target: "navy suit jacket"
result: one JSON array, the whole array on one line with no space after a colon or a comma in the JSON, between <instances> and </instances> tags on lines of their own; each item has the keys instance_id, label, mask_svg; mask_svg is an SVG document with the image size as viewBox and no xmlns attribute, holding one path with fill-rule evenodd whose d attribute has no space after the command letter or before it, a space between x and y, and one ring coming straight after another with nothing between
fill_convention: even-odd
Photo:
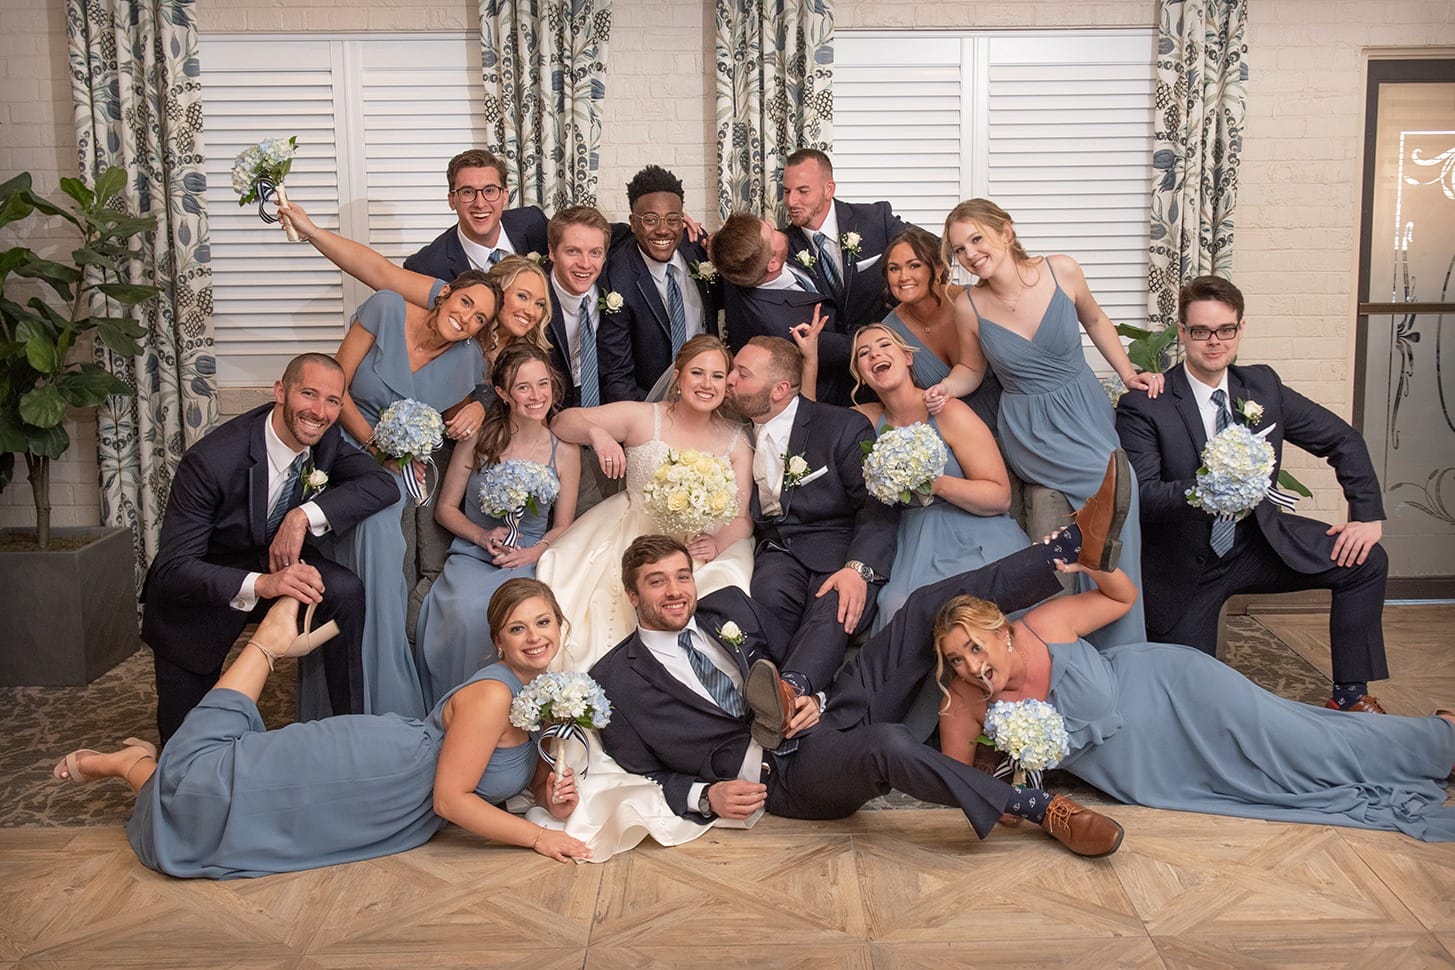
<instances>
[{"instance_id":1,"label":"navy suit jacket","mask_svg":"<svg viewBox=\"0 0 1455 970\"><path fill-rule=\"evenodd\" d=\"M812 481L781 489L780 516L764 518L756 484L749 504L758 543L774 543L814 572L833 573L850 560L862 561L880 575L888 578L896 550L899 510L869 497L863 481L863 442L874 442L875 434L871 423L859 412L800 398L788 445L788 456L803 456L809 467L809 476L823 468L824 473Z\"/></svg>"},{"instance_id":2,"label":"navy suit jacket","mask_svg":"<svg viewBox=\"0 0 1455 970\"><path fill-rule=\"evenodd\" d=\"M838 325L834 310L821 293L796 290L779 290L760 287L744 288L724 282L725 326L728 346L736 353L754 336L777 336L791 341L790 328L798 324L810 322L815 304L824 303L823 311L831 315L819 337L820 366L816 387L816 399L821 402L846 407L851 404L850 395L853 383L849 370L849 361L852 350L852 336Z\"/></svg>"},{"instance_id":3,"label":"navy suit jacket","mask_svg":"<svg viewBox=\"0 0 1455 970\"><path fill-rule=\"evenodd\" d=\"M566 400L559 406L563 408L580 406L580 396L570 366L571 351L567 337L561 304L552 288L550 300L552 312L547 334L551 347L551 362L553 367L562 378L566 391ZM598 384L604 396L604 372L601 368L602 354L602 334L614 314L609 314L599 308L599 301L606 292L604 277L598 283L598 306L594 313L597 323L596 339L598 360ZM608 403L603 395L601 403Z\"/></svg>"},{"instance_id":4,"label":"navy suit jacket","mask_svg":"<svg viewBox=\"0 0 1455 970\"><path fill-rule=\"evenodd\" d=\"M164 514L158 552L149 569L143 588L142 638L159 655L198 674L213 670L221 663L248 617L229 606L249 572L268 572L267 515L268 461L263 429L275 405L266 404L224 423L188 450L177 467ZM329 483L313 500L327 517L332 532L342 532L398 500L399 490L392 477L367 454L343 440L339 426L334 424L312 448L313 467L328 474ZM301 496L302 483L295 487L295 499Z\"/></svg>"},{"instance_id":5,"label":"navy suit jacket","mask_svg":"<svg viewBox=\"0 0 1455 970\"><path fill-rule=\"evenodd\" d=\"M669 316L645 258L632 236L612 251L602 276L602 290L619 292L626 303L621 311L603 317L598 341L603 403L625 400L643 401L661 376L673 363ZM716 321L722 286L689 278L678 282L682 285L696 285L703 307L705 333L717 335ZM708 258L703 246L684 239L678 248L689 269Z\"/></svg>"},{"instance_id":6,"label":"navy suit jacket","mask_svg":"<svg viewBox=\"0 0 1455 970\"><path fill-rule=\"evenodd\" d=\"M1168 370L1164 393L1153 401L1142 391L1130 391L1122 397L1116 411L1118 434L1138 478L1141 513L1144 598L1150 628L1167 629L1181 610L1180 590L1190 590L1216 560L1210 544L1213 517L1189 504L1184 493L1193 486L1207 435L1183 364ZM1380 487L1367 447L1358 432L1338 416L1284 385L1268 365L1233 366L1227 370L1231 408L1239 401L1254 401L1264 408L1261 420L1251 427L1253 431L1276 425L1266 438L1275 453L1275 481L1286 440L1332 463L1349 505L1350 520L1373 521L1385 519ZM1327 570L1335 537L1325 535L1327 524L1284 512L1266 499L1254 508L1251 518L1278 556L1293 570L1309 573ZM1235 541L1243 542L1247 524L1241 524Z\"/></svg>"},{"instance_id":7,"label":"navy suit jacket","mask_svg":"<svg viewBox=\"0 0 1455 970\"><path fill-rule=\"evenodd\" d=\"M643 775L661 784L670 808L679 815L704 824L709 820L687 802L691 786L697 782L709 783L737 778L750 742L749 716L735 718L673 677L644 644L635 631L595 663L589 674L603 689L613 705L612 718L600 736L604 749L627 771ZM745 684L751 663L768 655L764 622L755 604L738 588L728 587L700 599L694 619L702 633L718 639L738 663ZM728 620L735 622L746 637L742 647L734 647L718 638L718 632Z\"/></svg>"},{"instance_id":8,"label":"navy suit jacket","mask_svg":"<svg viewBox=\"0 0 1455 970\"><path fill-rule=\"evenodd\" d=\"M853 258L844 252L844 287L838 290L831 286L822 266L817 261L817 251L807 229L791 226L785 229L790 245L789 259L799 266L798 254L805 251L815 258L815 264L809 271L833 308L835 319L830 321L839 332L851 334L864 325L882 320L889 308L885 300L885 287L880 264L889 240L909 226L893 213L890 203L885 201L863 204L845 202L835 199L834 206L842 251L842 236L853 231L860 235L859 251Z\"/></svg>"},{"instance_id":9,"label":"navy suit jacket","mask_svg":"<svg viewBox=\"0 0 1455 970\"><path fill-rule=\"evenodd\" d=\"M403 265L406 269L450 282L472 267L458 236L458 226L454 225L440 234L430 243L406 259ZM538 253L544 260L548 255L547 234L547 219L539 207L532 206L505 210L501 215L500 224L518 252L523 255L532 252Z\"/></svg>"}]
</instances>

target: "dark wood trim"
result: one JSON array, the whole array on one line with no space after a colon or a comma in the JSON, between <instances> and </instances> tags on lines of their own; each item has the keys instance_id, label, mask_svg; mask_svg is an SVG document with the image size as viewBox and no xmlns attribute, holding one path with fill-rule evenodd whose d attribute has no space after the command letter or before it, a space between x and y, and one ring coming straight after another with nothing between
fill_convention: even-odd
<instances>
[{"instance_id":1,"label":"dark wood trim","mask_svg":"<svg viewBox=\"0 0 1455 970\"><path fill-rule=\"evenodd\" d=\"M1402 316L1408 314L1432 314L1455 313L1455 303L1447 302L1408 302L1404 303L1360 303L1357 309L1358 314L1367 316L1380 315Z\"/></svg>"}]
</instances>

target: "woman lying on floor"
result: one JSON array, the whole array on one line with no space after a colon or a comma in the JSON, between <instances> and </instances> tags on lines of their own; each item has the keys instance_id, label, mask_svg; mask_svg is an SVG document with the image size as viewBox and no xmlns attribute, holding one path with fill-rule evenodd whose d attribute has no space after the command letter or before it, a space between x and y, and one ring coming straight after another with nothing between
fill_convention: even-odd
<instances>
[{"instance_id":1,"label":"woman lying on floor","mask_svg":"<svg viewBox=\"0 0 1455 970\"><path fill-rule=\"evenodd\" d=\"M126 833L139 859L150 868L178 877L234 878L326 866L402 852L425 843L449 821L490 840L525 846L561 862L590 854L581 841L511 814L496 806L529 787L554 818L568 818L579 798L569 769L557 780L539 757L534 739L508 722L511 699L550 664L560 648L561 612L549 588L531 579L512 579L489 601L488 626L501 658L443 697L424 721L394 714L337 716L266 731L257 708L258 697L277 659L304 655L328 640L337 628L297 634L297 600L278 599L236 660L187 718L159 757L151 744L129 737L120 750L105 754L85 748L67 755L55 769L57 779L80 782L109 777L124 779L138 797Z\"/></svg>"},{"instance_id":2,"label":"woman lying on floor","mask_svg":"<svg viewBox=\"0 0 1455 970\"><path fill-rule=\"evenodd\" d=\"M946 754L969 763L991 702L1033 699L1048 702L1063 717L1071 751L1058 766L1122 801L1160 808L1272 820L1396 830L1426 841L1455 841L1455 806L1446 806L1445 780L1455 762L1455 712L1441 710L1431 717L1402 717L1338 711L1303 704L1271 694L1207 654L1187 646L1133 642L1096 650L1082 637L1125 614L1138 592L1123 571L1094 572L1074 563L1061 570L1088 573L1098 588L1047 601L1011 623L994 604L967 596L952 598L938 613L934 633L942 685L948 697L940 716L941 745Z\"/></svg>"}]
</instances>

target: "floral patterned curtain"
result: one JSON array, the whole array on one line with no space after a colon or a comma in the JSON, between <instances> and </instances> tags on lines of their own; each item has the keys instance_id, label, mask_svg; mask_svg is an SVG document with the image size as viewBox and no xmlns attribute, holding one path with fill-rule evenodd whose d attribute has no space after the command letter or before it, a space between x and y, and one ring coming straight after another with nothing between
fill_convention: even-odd
<instances>
[{"instance_id":1,"label":"floral patterned curtain","mask_svg":"<svg viewBox=\"0 0 1455 970\"><path fill-rule=\"evenodd\" d=\"M770 218L777 213L782 160L798 148L832 149L832 117L833 13L831 0L716 0L716 133L718 164L718 205L723 219L734 211L749 211Z\"/></svg>"},{"instance_id":2,"label":"floral patterned curtain","mask_svg":"<svg viewBox=\"0 0 1455 970\"><path fill-rule=\"evenodd\" d=\"M1245 36L1248 0L1160 0L1154 131L1154 187L1152 195L1148 317L1153 328L1176 324L1177 295L1182 285L1200 274L1228 275L1232 258L1238 166L1242 149L1248 69Z\"/></svg>"},{"instance_id":3,"label":"floral patterned curtain","mask_svg":"<svg viewBox=\"0 0 1455 970\"><path fill-rule=\"evenodd\" d=\"M156 549L161 519L173 472L184 451L213 425L218 413L211 317L212 294L201 133L203 124L193 0L67 0L69 51L81 178L90 186L107 166L122 166L129 174L124 196L133 213L156 216L158 227L145 241L132 266L133 280L161 287L161 297L139 309L147 331L141 356L118 358L98 342L94 352L98 361L137 390L133 398L113 398L98 410L98 448L103 524L132 529L139 580Z\"/></svg>"},{"instance_id":4,"label":"floral patterned curtain","mask_svg":"<svg viewBox=\"0 0 1455 970\"><path fill-rule=\"evenodd\" d=\"M510 166L519 205L540 205L550 213L575 204L595 205L611 9L610 0L480 0L480 16L485 94L484 113L492 135L491 149Z\"/></svg>"}]
</instances>

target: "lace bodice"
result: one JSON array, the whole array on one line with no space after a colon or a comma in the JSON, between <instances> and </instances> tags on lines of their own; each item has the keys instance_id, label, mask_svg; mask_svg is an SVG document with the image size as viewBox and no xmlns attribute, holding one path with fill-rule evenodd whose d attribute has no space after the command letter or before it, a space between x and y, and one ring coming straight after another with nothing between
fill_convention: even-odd
<instances>
[{"instance_id":1,"label":"lace bodice","mask_svg":"<svg viewBox=\"0 0 1455 970\"><path fill-rule=\"evenodd\" d=\"M661 438L662 407L658 404L653 404L654 420L653 437L647 441L624 449L626 457L626 488L633 506L640 505L643 489L657 468L667 459L669 451L674 448ZM741 428L735 428L720 449L713 453L731 462L731 453L742 432Z\"/></svg>"}]
</instances>

